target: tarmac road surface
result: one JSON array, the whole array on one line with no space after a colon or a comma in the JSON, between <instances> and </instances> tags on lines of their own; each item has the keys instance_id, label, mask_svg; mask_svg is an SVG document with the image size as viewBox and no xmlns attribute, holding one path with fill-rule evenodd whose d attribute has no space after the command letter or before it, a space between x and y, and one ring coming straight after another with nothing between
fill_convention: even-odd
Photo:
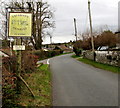
<instances>
[{"instance_id":1,"label":"tarmac road surface","mask_svg":"<svg viewBox=\"0 0 120 108\"><path fill-rule=\"evenodd\" d=\"M86 64L84 64L78 61L73 58L71 58L71 54L67 54L69 55L64 55L52 58L51 60L50 58L50 66L53 76L53 106L118 106L118 75L114 73L110 72L95 68Z\"/></svg>"}]
</instances>

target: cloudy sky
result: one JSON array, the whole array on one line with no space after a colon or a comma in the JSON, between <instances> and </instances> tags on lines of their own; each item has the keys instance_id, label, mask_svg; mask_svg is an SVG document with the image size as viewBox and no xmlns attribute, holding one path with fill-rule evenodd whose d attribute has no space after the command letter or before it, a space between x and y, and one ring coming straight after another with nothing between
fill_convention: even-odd
<instances>
[{"instance_id":1,"label":"cloudy sky","mask_svg":"<svg viewBox=\"0 0 120 108\"><path fill-rule=\"evenodd\" d=\"M78 32L79 34L84 32L88 29L89 29L88 4L88 0L47 0L51 5L55 11L54 16L55 14L55 18L54 19L56 23L56 27L53 32L53 41L54 43L61 42L67 42L71 40L75 40L74 31L73 17L77 19L77 26ZM100 29L101 28L107 28L114 31L117 31L118 21L118 4L119 0L91 0L91 4L92 20L93 28L95 31ZM43 43L50 43L49 37L46 37Z\"/></svg>"}]
</instances>

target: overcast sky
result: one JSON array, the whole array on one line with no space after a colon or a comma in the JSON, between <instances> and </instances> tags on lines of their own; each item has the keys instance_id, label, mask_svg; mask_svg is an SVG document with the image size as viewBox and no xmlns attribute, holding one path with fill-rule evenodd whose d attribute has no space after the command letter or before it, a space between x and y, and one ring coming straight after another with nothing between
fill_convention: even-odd
<instances>
[{"instance_id":1,"label":"overcast sky","mask_svg":"<svg viewBox=\"0 0 120 108\"><path fill-rule=\"evenodd\" d=\"M89 29L88 4L88 0L46 0L44 1L48 1L48 2L55 11L54 15L55 17L54 19L56 23L56 27L53 32L52 34L53 38L53 42L55 43L68 42L71 40L75 40L74 31L74 26L73 19L76 18L77 20L77 24L78 34L83 33L88 29ZM91 8L92 20L93 30L96 31L101 29L102 28L109 29L115 32L116 30L117 32L118 24L118 4L119 0L91 0ZM44 43L50 43L50 39L51 38L48 37L44 38ZM1 0L3 1L5 0Z\"/></svg>"},{"instance_id":2,"label":"overcast sky","mask_svg":"<svg viewBox=\"0 0 120 108\"><path fill-rule=\"evenodd\" d=\"M88 0L47 0L50 5L51 3L51 5L55 11L54 16L55 14L55 18L54 19L56 23L56 27L53 32L53 41L54 43L59 42L67 42L71 40L75 40L74 31L73 18L75 18L77 19L77 23L78 33L82 33L86 31L89 27L88 6ZM110 30L117 31L118 21L118 4L119 0L91 0L91 5L92 21L93 29L96 30L100 29L101 27L104 28L109 28ZM50 42L48 37L44 39L44 43L48 43Z\"/></svg>"}]
</instances>

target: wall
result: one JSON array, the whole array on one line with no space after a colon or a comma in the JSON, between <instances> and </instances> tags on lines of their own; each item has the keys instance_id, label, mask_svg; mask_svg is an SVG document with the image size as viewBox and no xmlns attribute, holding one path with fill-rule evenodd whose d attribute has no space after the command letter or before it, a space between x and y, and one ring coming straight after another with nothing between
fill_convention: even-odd
<instances>
[{"instance_id":1,"label":"wall","mask_svg":"<svg viewBox=\"0 0 120 108\"><path fill-rule=\"evenodd\" d=\"M120 65L119 64L118 62L120 61L120 51L95 51L95 60L98 62L111 65L116 66ZM86 51L84 52L83 53L83 57L86 58L91 59L89 60L94 60L93 52L91 51Z\"/></svg>"}]
</instances>

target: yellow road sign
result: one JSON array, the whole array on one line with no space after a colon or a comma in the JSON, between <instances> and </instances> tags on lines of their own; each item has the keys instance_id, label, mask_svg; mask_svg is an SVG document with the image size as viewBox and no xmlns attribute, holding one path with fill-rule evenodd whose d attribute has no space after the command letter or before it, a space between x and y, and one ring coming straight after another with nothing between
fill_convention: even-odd
<instances>
[{"instance_id":1,"label":"yellow road sign","mask_svg":"<svg viewBox=\"0 0 120 108\"><path fill-rule=\"evenodd\" d=\"M8 28L9 32L9 36L16 37L25 37L23 36L27 37L32 36L32 13L19 13L15 12L17 13L13 12L12 14L12 11L9 15L9 30Z\"/></svg>"}]
</instances>

